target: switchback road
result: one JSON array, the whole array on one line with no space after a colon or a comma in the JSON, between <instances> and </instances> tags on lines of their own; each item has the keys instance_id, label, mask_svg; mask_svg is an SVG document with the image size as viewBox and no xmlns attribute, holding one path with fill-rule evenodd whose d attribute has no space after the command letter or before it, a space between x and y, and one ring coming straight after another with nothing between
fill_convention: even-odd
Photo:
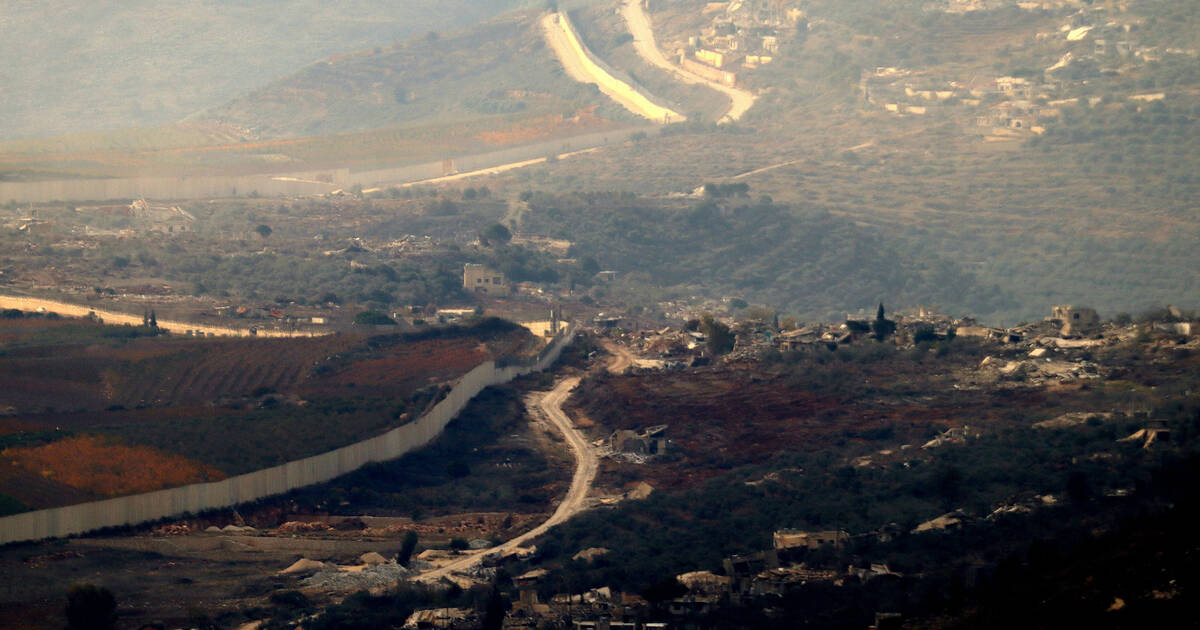
<instances>
[{"instance_id":1,"label":"switchback road","mask_svg":"<svg viewBox=\"0 0 1200 630\"><path fill-rule=\"evenodd\" d=\"M686 117L675 111L655 104L628 84L618 79L591 60L567 18L561 13L550 13L543 17L541 22L547 41L563 65L568 75L576 81L596 84L603 93L633 113L653 121L662 123L684 121Z\"/></svg>"},{"instance_id":2,"label":"switchback road","mask_svg":"<svg viewBox=\"0 0 1200 630\"><path fill-rule=\"evenodd\" d=\"M753 93L710 80L688 71L669 61L658 48L650 21L642 8L640 0L624 0L621 13L629 28L637 53L647 62L671 73L676 80L690 84L702 84L726 94L731 99L731 106L719 122L737 121L753 106L757 98Z\"/></svg>"}]
</instances>

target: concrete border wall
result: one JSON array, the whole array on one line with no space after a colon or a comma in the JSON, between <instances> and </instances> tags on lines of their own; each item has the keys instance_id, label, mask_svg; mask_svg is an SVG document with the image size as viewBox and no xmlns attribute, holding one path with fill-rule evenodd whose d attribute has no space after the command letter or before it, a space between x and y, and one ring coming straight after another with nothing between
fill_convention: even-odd
<instances>
[{"instance_id":1,"label":"concrete border wall","mask_svg":"<svg viewBox=\"0 0 1200 630\"><path fill-rule=\"evenodd\" d=\"M628 109L658 122L684 121L685 116L671 108L661 104L658 99L631 79L626 73L618 71L595 55L583 42L567 12L561 11L555 14L556 24L562 31L571 47L582 60L586 72L594 78L597 86Z\"/></svg>"},{"instance_id":2,"label":"concrete border wall","mask_svg":"<svg viewBox=\"0 0 1200 630\"><path fill-rule=\"evenodd\" d=\"M452 157L455 171L462 173L497 167L502 165L584 149L593 148L626 141L631 133L652 128L649 124L636 124L577 135L553 138L535 143L478 154ZM419 182L448 175L443 170L443 162L437 161L428 163L352 172L348 175L347 186L358 184L365 187L395 185Z\"/></svg>"},{"instance_id":3,"label":"concrete border wall","mask_svg":"<svg viewBox=\"0 0 1200 630\"><path fill-rule=\"evenodd\" d=\"M0 202L37 203L83 201L126 200L142 197L172 200L226 198L255 193L262 197L289 196L318 196L358 184L364 187L413 183L446 175L441 160L353 172L345 168L296 173L274 173L240 176L217 176L54 180L23 182L0 182ZM633 124L578 135L550 138L529 144L470 155L450 155L457 171L462 172L491 168L514 162L626 141L631 132L652 128L645 124Z\"/></svg>"},{"instance_id":4,"label":"concrete border wall","mask_svg":"<svg viewBox=\"0 0 1200 630\"><path fill-rule=\"evenodd\" d=\"M179 515L233 506L334 479L370 463L394 459L431 442L471 399L486 387L507 382L518 376L543 369L553 363L574 337L575 327L571 326L555 338L534 360L501 367L491 361L478 365L460 379L443 400L414 422L393 429L379 436L324 453L216 482L196 484L147 493L24 513L0 518L0 544L73 535L108 527L131 525Z\"/></svg>"},{"instance_id":5,"label":"concrete border wall","mask_svg":"<svg viewBox=\"0 0 1200 630\"><path fill-rule=\"evenodd\" d=\"M0 200L9 201L44 203L54 201L97 201L146 197L160 199L224 198L254 193L268 197L281 195L292 196L325 194L341 186L350 174L346 167L329 170L236 176L198 176L55 180L24 182L0 182Z\"/></svg>"}]
</instances>

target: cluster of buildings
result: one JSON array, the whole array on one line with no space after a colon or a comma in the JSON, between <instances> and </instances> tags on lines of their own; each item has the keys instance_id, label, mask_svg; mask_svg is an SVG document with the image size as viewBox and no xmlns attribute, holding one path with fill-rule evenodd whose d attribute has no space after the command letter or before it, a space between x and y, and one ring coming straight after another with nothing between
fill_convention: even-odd
<instances>
[{"instance_id":1,"label":"cluster of buildings","mask_svg":"<svg viewBox=\"0 0 1200 630\"><path fill-rule=\"evenodd\" d=\"M738 84L738 71L754 69L772 62L779 53L781 40L785 34L803 25L806 13L785 0L733 0L728 2L709 2L703 10L703 15L712 16L711 22L697 35L688 37L686 44L676 50L681 67L704 78L731 86Z\"/></svg>"},{"instance_id":2,"label":"cluster of buildings","mask_svg":"<svg viewBox=\"0 0 1200 630\"><path fill-rule=\"evenodd\" d=\"M996 343L1028 351L1028 358L1044 376L1066 378L1098 376L1098 367L1086 361L1055 361L1054 352L1089 348L1116 343L1138 334L1134 327L1103 321L1094 308L1059 304L1045 319L1010 327L983 326L971 317L953 318L933 310L924 308L886 320L889 324L888 341L902 346L961 337ZM849 317L842 323L820 323L782 327L778 322L720 317L716 320L729 326L735 337L734 349L723 357L725 361L755 360L772 351L787 353L814 350L830 350L879 337L875 320ZM706 364L710 359L705 331L692 326L639 329L635 318L613 315L595 319L595 330L617 340L643 356L633 367L645 369L679 368ZM1170 307L1165 320L1151 323L1153 331L1192 338L1196 328L1183 311ZM986 360L980 367L1011 372L1022 362Z\"/></svg>"},{"instance_id":3,"label":"cluster of buildings","mask_svg":"<svg viewBox=\"0 0 1200 630\"><path fill-rule=\"evenodd\" d=\"M1026 10L1077 9L1054 31L1037 33L1031 46L1059 46L1061 54L1045 68L1034 68L1030 74L1019 76L952 78L903 68L881 67L863 74L860 83L864 104L897 115L945 115L952 112L969 111L975 127L985 129L986 140L1014 139L1028 133L1042 134L1048 123L1060 117L1064 107L1081 105L1096 106L1104 100L1097 96L1080 98L1071 94L1075 86L1086 81L1077 76L1073 68L1081 63L1107 71L1122 71L1137 64L1158 60L1165 51L1138 46L1135 39L1140 21L1125 13L1125 6L1112 3L1085 3L1078 0L1054 0L1014 3L1009 0L947 0L941 10L951 13L964 13L1016 6ZM1124 94L1131 103L1138 104L1166 98L1166 93Z\"/></svg>"}]
</instances>

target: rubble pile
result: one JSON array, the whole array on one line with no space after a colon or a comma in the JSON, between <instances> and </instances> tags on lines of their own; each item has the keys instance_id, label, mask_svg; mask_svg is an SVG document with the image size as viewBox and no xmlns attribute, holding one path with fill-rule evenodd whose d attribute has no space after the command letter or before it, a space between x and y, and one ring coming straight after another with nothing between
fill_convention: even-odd
<instances>
[{"instance_id":1,"label":"rubble pile","mask_svg":"<svg viewBox=\"0 0 1200 630\"><path fill-rule=\"evenodd\" d=\"M187 524L166 524L152 530L150 534L157 536L174 536L191 534L192 530Z\"/></svg>"},{"instance_id":2,"label":"rubble pile","mask_svg":"<svg viewBox=\"0 0 1200 630\"><path fill-rule=\"evenodd\" d=\"M312 522L290 521L284 523L277 528L279 533L288 534L319 532L330 531L335 528L323 522Z\"/></svg>"},{"instance_id":3,"label":"rubble pile","mask_svg":"<svg viewBox=\"0 0 1200 630\"><path fill-rule=\"evenodd\" d=\"M392 561L388 561L374 566L370 566L357 571L330 570L326 568L301 581L301 587L323 590L338 591L348 591L388 586L398 581L406 579L416 573Z\"/></svg>"}]
</instances>

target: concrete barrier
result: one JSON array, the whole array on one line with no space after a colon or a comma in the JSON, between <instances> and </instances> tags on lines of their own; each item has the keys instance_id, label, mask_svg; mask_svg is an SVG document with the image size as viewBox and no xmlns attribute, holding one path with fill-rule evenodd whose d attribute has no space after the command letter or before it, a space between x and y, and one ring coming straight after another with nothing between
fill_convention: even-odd
<instances>
[{"instance_id":1,"label":"concrete barrier","mask_svg":"<svg viewBox=\"0 0 1200 630\"><path fill-rule=\"evenodd\" d=\"M222 198L255 193L261 196L294 196L323 194L341 186L350 174L347 168L328 169L330 170L235 176L197 176L54 180L23 182L0 182L0 200L9 201L44 203L54 201L94 201L145 197L159 199L189 199Z\"/></svg>"},{"instance_id":2,"label":"concrete barrier","mask_svg":"<svg viewBox=\"0 0 1200 630\"><path fill-rule=\"evenodd\" d=\"M289 196L317 196L358 185L367 187L418 182L445 175L443 160L352 172L344 167L323 171L234 176L52 180L25 182L0 182L0 202L38 203L80 201L127 200L142 197L175 200L225 198L256 193L261 197ZM481 153L448 155L457 171L463 172L494 167L513 162L626 141L631 132L651 128L645 125L629 125L583 134L553 138L518 146Z\"/></svg>"},{"instance_id":3,"label":"concrete barrier","mask_svg":"<svg viewBox=\"0 0 1200 630\"><path fill-rule=\"evenodd\" d=\"M560 12L551 15L546 26L560 32L564 38L574 57L578 60L587 79L578 76L577 79L595 83L601 91L634 113L656 122L666 123L686 120L685 116L670 108L659 104L653 97L643 90L636 88L631 81L622 80L616 76L616 71L597 57L582 43L574 26L566 12Z\"/></svg>"},{"instance_id":4,"label":"concrete barrier","mask_svg":"<svg viewBox=\"0 0 1200 630\"><path fill-rule=\"evenodd\" d=\"M553 363L574 337L575 327L571 326L555 338L534 360L499 368L493 360L480 364L463 376L441 401L416 421L393 429L379 436L324 453L216 482L196 484L147 493L24 513L0 518L0 544L81 534L103 528L131 525L184 514L228 507L280 494L306 486L325 482L353 471L369 463L393 459L432 442L471 399L486 387L505 383L518 376L543 369Z\"/></svg>"}]
</instances>

